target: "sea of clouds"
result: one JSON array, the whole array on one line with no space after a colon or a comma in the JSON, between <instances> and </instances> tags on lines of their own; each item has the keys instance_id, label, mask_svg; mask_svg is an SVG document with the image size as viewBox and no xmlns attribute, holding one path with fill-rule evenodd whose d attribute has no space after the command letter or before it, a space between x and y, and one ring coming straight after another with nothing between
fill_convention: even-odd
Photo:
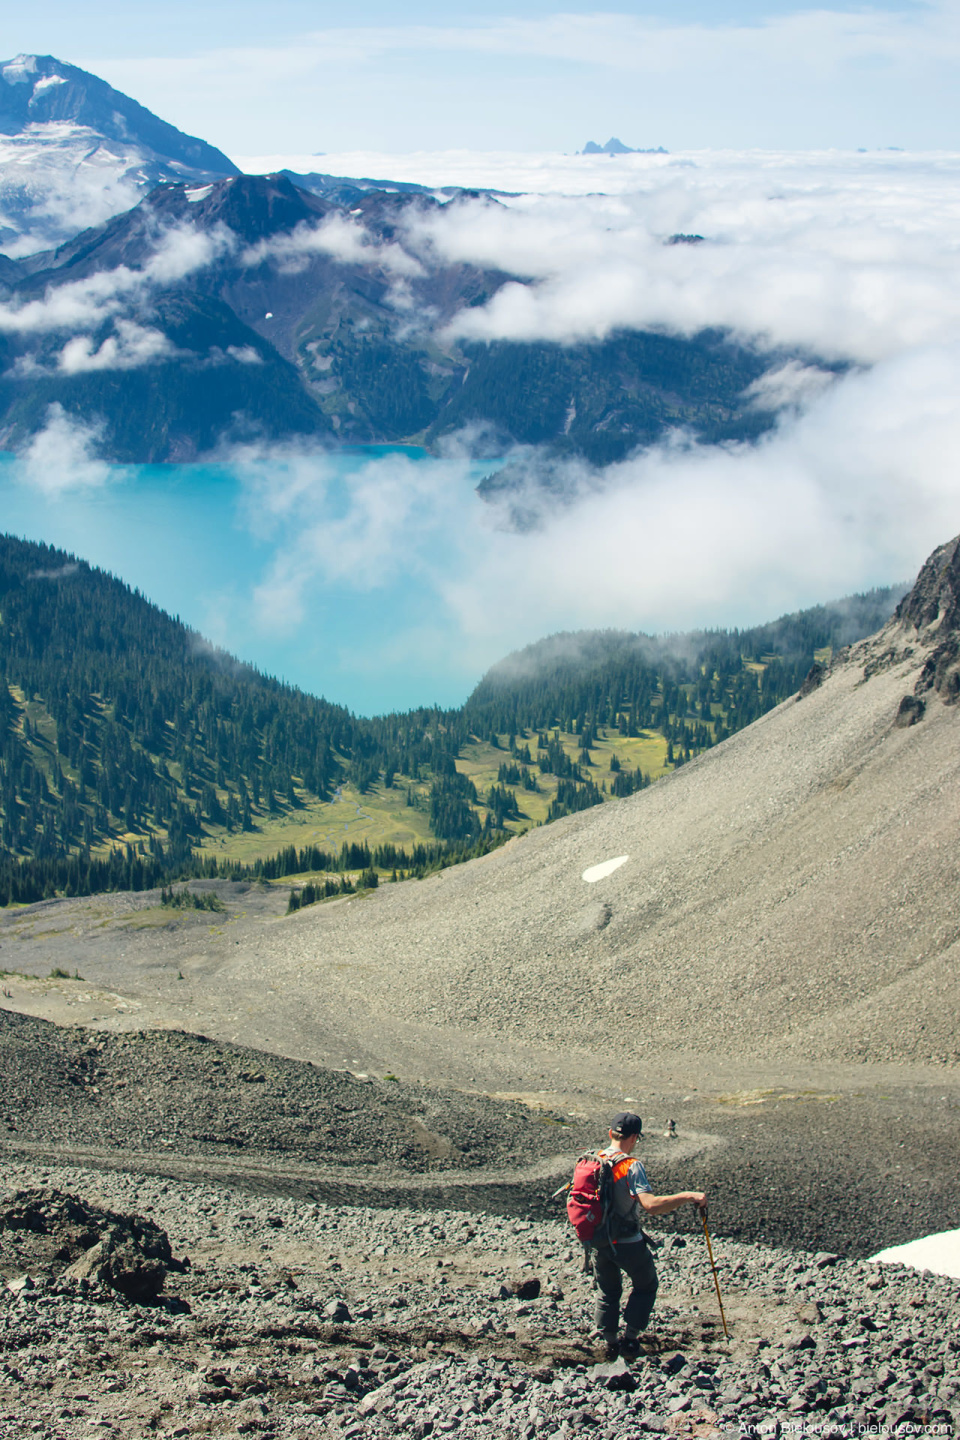
<instances>
[{"instance_id":1,"label":"sea of clouds","mask_svg":"<svg viewBox=\"0 0 960 1440\"><path fill-rule=\"evenodd\" d=\"M515 534L505 505L477 506L451 478L456 456L416 483L397 485L397 457L372 466L348 516L337 519L337 558L355 548L369 585L396 553L424 559L439 597L472 655L487 657L524 636L564 627L614 625L652 629L761 620L794 607L912 575L931 548L960 530L960 159L957 155L697 153L676 156L358 155L324 157L329 173L377 175L435 185L485 186L502 193L412 215L401 243L417 258L494 265L523 278L453 321L450 338L576 341L602 338L623 325L685 334L720 326L764 350L793 353L754 387L748 402L781 409L777 427L754 445L700 446L683 434L602 471L574 461L561 467L562 506L530 493L537 524ZM338 565L325 519L301 476L302 523L266 581L289 603ZM437 528L449 536L446 562L433 560ZM702 244L665 244L676 234L704 236ZM540 475L543 463L528 453L514 458ZM286 157L285 164L306 169L306 157Z\"/></svg>"},{"instance_id":2,"label":"sea of clouds","mask_svg":"<svg viewBox=\"0 0 960 1440\"><path fill-rule=\"evenodd\" d=\"M716 326L771 355L771 368L744 402L780 411L776 427L755 444L700 445L681 432L621 463L600 469L572 461L556 468L563 503L546 503L542 487L530 479L526 529L518 534L509 504L476 498L468 445L454 442L432 464L401 455L372 456L344 490L331 457L302 447L246 447L226 454L245 480L250 524L274 537L273 557L251 591L251 613L266 631L309 623L312 596L331 583L369 593L409 579L435 597L438 618L421 637L380 635L363 663L404 652L405 661L473 676L507 650L553 630L605 625L652 630L760 621L805 604L912 576L931 549L960 530L960 155L695 152L617 157L450 154L399 157L366 153L324 157L327 171L498 191L410 212L390 245L378 245L351 216L270 242L247 260L299 268L313 251L379 262L394 282L398 324L430 324L410 311L409 280L435 263L470 263L502 269L520 278L451 322L444 339L600 340L622 326L688 334ZM148 288L201 268L230 245L229 236L195 237L182 230L164 239L143 274L100 278L0 317L0 328L43 327L70 313L83 322L119 311L128 287ZM106 353L73 339L63 348L61 366L151 363L157 342L144 318ZM77 435L78 483L96 483L89 426ZM315 157L274 156L246 168L316 168ZM49 443L64 457L70 443L68 421L56 413ZM545 457L526 451L507 458L542 479ZM668 243L676 235L704 237L699 243Z\"/></svg>"}]
</instances>

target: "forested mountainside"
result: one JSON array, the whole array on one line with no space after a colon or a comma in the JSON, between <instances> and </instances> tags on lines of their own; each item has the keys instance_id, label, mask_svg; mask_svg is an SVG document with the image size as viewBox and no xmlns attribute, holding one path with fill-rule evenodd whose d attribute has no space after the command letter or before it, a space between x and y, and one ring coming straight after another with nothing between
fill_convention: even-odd
<instances>
[{"instance_id":1,"label":"forested mountainside","mask_svg":"<svg viewBox=\"0 0 960 1440\"><path fill-rule=\"evenodd\" d=\"M337 784L350 782L361 791L387 771L421 766L441 776L465 736L440 727L428 710L392 722L359 721L342 708L270 679L215 648L114 578L50 547L4 537L0 539L0 830L3 853L43 861L69 855L98 854L111 845L131 845L150 858L177 866L206 835L252 828L298 803L303 792L325 799Z\"/></svg>"},{"instance_id":2,"label":"forested mountainside","mask_svg":"<svg viewBox=\"0 0 960 1440\"><path fill-rule=\"evenodd\" d=\"M555 634L507 657L489 670L466 702L463 712L474 731L512 732L552 725L581 735L586 727L612 726L629 735L646 726L662 727L668 720L673 737L686 751L708 723L714 742L748 724L797 690L815 660L876 631L887 621L908 585L881 588L784 616L775 621L747 629L699 631L658 637L611 630Z\"/></svg>"},{"instance_id":3,"label":"forested mountainside","mask_svg":"<svg viewBox=\"0 0 960 1440\"><path fill-rule=\"evenodd\" d=\"M596 464L615 461L680 426L703 442L753 438L774 422L744 394L761 375L785 361L712 331L685 337L628 331L590 344L456 342L446 328L462 310L484 304L513 276L442 259L419 236L424 217L478 198L353 189L306 191L280 175L238 176L204 185L161 184L134 208L52 250L5 265L0 280L8 316L0 341L0 437L13 449L47 424L52 404L101 429L104 458L127 462L184 460L209 452L222 440L310 435L325 443L401 442L434 445L450 432L468 432L478 453L499 457L516 444L543 444L551 454L580 454Z\"/></svg>"},{"instance_id":4,"label":"forested mountainside","mask_svg":"<svg viewBox=\"0 0 960 1440\"><path fill-rule=\"evenodd\" d=\"M113 577L48 546L0 536L0 901L36 899L60 889L140 888L191 873L240 873L245 866L212 857L211 844L242 834L270 836L279 818L347 791L369 799L387 792L419 816L431 841L412 848L347 846L341 854L291 848L246 869L269 877L331 868L415 872L474 852L526 827L637 789L741 727L795 689L817 653L874 630L887 618L902 590L875 591L835 607L819 607L756 630L661 638L606 632L554 637L495 666L460 710L426 709L368 719L271 679L220 651Z\"/></svg>"}]
</instances>

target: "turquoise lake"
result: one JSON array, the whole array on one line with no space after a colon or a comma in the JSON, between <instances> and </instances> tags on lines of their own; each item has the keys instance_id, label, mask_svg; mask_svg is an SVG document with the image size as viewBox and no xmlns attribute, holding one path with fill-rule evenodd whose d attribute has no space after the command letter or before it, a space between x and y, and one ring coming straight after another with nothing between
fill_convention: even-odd
<instances>
[{"instance_id":1,"label":"turquoise lake","mask_svg":"<svg viewBox=\"0 0 960 1440\"><path fill-rule=\"evenodd\" d=\"M483 519L474 486L492 464L434 459L420 452L374 448L328 454L248 455L230 463L109 467L60 472L52 482L22 459L0 454L0 530L58 547L113 573L205 637L260 669L364 715L431 704L460 705L496 652L482 660L462 646L457 620L445 611L444 589L455 582L469 534Z\"/></svg>"}]
</instances>

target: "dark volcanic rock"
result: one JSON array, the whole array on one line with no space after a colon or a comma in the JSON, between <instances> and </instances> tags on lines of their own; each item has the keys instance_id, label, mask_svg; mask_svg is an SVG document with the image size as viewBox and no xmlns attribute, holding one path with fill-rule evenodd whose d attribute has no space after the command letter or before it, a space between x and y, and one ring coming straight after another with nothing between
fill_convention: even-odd
<instances>
[{"instance_id":1,"label":"dark volcanic rock","mask_svg":"<svg viewBox=\"0 0 960 1440\"><path fill-rule=\"evenodd\" d=\"M932 639L937 642L922 671L916 686L917 695L933 689L947 703L956 703L960 696L960 535L933 552L922 568L913 588L896 609L896 620L913 625L927 641ZM897 724L914 723L898 717Z\"/></svg>"},{"instance_id":2,"label":"dark volcanic rock","mask_svg":"<svg viewBox=\"0 0 960 1440\"><path fill-rule=\"evenodd\" d=\"M804 698L813 692L821 685L828 672L828 667L819 662L814 662L804 679L798 692L799 698Z\"/></svg>"},{"instance_id":3,"label":"dark volcanic rock","mask_svg":"<svg viewBox=\"0 0 960 1440\"><path fill-rule=\"evenodd\" d=\"M960 535L933 551L924 564L912 589L899 604L895 613L897 619L911 624L919 631L936 624L943 631L960 629Z\"/></svg>"},{"instance_id":4,"label":"dark volcanic rock","mask_svg":"<svg viewBox=\"0 0 960 1440\"><path fill-rule=\"evenodd\" d=\"M523 1300L530 1300L538 1298L541 1292L541 1282L536 1276L523 1279L519 1279L513 1282L510 1288L513 1295L517 1298Z\"/></svg>"},{"instance_id":5,"label":"dark volcanic rock","mask_svg":"<svg viewBox=\"0 0 960 1440\"><path fill-rule=\"evenodd\" d=\"M900 703L894 724L898 728L907 728L919 722L922 718L925 711L925 702L917 696L904 696Z\"/></svg>"},{"instance_id":6,"label":"dark volcanic rock","mask_svg":"<svg viewBox=\"0 0 960 1440\"><path fill-rule=\"evenodd\" d=\"M166 1232L153 1222L139 1215L121 1215L92 1205L78 1197L51 1187L19 1191L0 1208L0 1273L7 1278L24 1271L39 1270L81 1278L94 1278L134 1301L154 1300L162 1290L168 1269L177 1267Z\"/></svg>"},{"instance_id":7,"label":"dark volcanic rock","mask_svg":"<svg viewBox=\"0 0 960 1440\"><path fill-rule=\"evenodd\" d=\"M124 1231L122 1227L116 1227L68 1268L65 1274L68 1278L86 1278L95 1279L137 1303L149 1303L159 1296L166 1278L167 1268L160 1259L145 1254L136 1237Z\"/></svg>"},{"instance_id":8,"label":"dark volcanic rock","mask_svg":"<svg viewBox=\"0 0 960 1440\"><path fill-rule=\"evenodd\" d=\"M181 1159L187 1156L273 1155L308 1163L340 1163L345 1152L352 1157L346 1178L363 1187L362 1172L381 1163L414 1173L475 1170L485 1165L510 1162L519 1151L533 1158L575 1148L590 1135L523 1107L423 1085L364 1078L174 1031L111 1035L64 1028L15 1013L0 1011L0 1088L18 1141L157 1152ZM369 1145L371 1126L377 1127L376 1146Z\"/></svg>"}]
</instances>

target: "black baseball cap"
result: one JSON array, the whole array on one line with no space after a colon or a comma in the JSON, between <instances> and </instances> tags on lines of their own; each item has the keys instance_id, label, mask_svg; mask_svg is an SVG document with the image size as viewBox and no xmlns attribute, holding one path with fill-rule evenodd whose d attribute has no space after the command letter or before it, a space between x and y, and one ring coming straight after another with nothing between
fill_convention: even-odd
<instances>
[{"instance_id":1,"label":"black baseball cap","mask_svg":"<svg viewBox=\"0 0 960 1440\"><path fill-rule=\"evenodd\" d=\"M612 1118L610 1129L615 1137L624 1138L633 1135L640 1135L642 1131L642 1121L639 1115L632 1112L620 1112Z\"/></svg>"}]
</instances>

